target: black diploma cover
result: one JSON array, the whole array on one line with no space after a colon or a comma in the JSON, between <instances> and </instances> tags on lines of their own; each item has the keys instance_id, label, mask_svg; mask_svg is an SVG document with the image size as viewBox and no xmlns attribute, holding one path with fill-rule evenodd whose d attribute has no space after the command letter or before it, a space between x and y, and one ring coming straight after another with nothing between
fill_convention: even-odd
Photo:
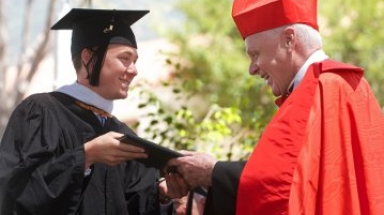
<instances>
[{"instance_id":1,"label":"black diploma cover","mask_svg":"<svg viewBox=\"0 0 384 215\"><path fill-rule=\"evenodd\" d=\"M137 146L145 149L145 151L148 155L148 157L144 159L137 159L137 161L139 161L143 163L148 166L154 167L162 171L163 171L168 161L172 158L183 156L184 155L180 153L159 145L155 143L137 136L133 134L126 134L120 138L119 137L119 141L125 143ZM176 171L171 168L167 170L165 171Z\"/></svg>"}]
</instances>

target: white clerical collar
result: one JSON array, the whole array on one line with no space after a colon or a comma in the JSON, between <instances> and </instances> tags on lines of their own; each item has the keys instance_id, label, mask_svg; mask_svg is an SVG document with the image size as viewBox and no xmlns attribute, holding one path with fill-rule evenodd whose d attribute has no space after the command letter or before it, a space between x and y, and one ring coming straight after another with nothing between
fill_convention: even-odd
<instances>
[{"instance_id":1,"label":"white clerical collar","mask_svg":"<svg viewBox=\"0 0 384 215\"><path fill-rule=\"evenodd\" d=\"M328 57L324 52L324 51L320 49L311 54L309 58L307 60L299 70L297 74L295 76L288 88L289 89L292 88L292 89L290 90L292 91L297 87L305 75L307 71L309 66L314 63L323 61L324 60L328 58ZM293 85L293 89L292 87L292 83Z\"/></svg>"},{"instance_id":2,"label":"white clerical collar","mask_svg":"<svg viewBox=\"0 0 384 215\"><path fill-rule=\"evenodd\" d=\"M75 83L68 85L63 86L57 89L56 91L64 93L70 96L75 98L80 101L90 105L94 106L103 110L111 114L111 113L113 109L113 100L107 100L88 88L76 82Z\"/></svg>"}]
</instances>

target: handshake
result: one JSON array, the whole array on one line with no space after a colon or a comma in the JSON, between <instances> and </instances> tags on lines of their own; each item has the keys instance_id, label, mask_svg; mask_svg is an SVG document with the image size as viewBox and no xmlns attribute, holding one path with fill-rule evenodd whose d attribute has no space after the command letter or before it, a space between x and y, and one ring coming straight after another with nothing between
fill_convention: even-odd
<instances>
[{"instance_id":1,"label":"handshake","mask_svg":"<svg viewBox=\"0 0 384 215\"><path fill-rule=\"evenodd\" d=\"M170 159L167 163L164 169L165 171L165 177L169 191L173 194L178 194L182 195L187 193L182 193L182 191L195 189L200 188L204 188L206 189L212 185L212 175L214 167L217 161L215 158L207 154L197 152L185 151L180 152L184 155L182 156Z\"/></svg>"},{"instance_id":2,"label":"handshake","mask_svg":"<svg viewBox=\"0 0 384 215\"><path fill-rule=\"evenodd\" d=\"M175 199L176 207L185 207L180 210L184 210L191 208L191 204L188 208L183 201L187 198L189 202L191 196L194 197L194 193L198 193L197 197L204 197L202 198L194 199L198 201L198 210L200 215L202 211L206 194L206 190L212 185L212 175L214 167L217 161L215 158L207 154L189 151L185 151L177 152L161 146L148 140L139 137L133 134L127 134L117 139L121 142L143 148L148 156L146 158L136 159L146 165L154 167L162 171L166 182L160 182L158 186L160 194L160 202L166 202L170 199Z\"/></svg>"}]
</instances>

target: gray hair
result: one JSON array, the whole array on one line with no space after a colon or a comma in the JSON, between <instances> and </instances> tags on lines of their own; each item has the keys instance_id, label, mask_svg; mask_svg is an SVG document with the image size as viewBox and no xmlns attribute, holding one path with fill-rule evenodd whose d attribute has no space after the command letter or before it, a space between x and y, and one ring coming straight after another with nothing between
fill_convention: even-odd
<instances>
[{"instance_id":1,"label":"gray hair","mask_svg":"<svg viewBox=\"0 0 384 215\"><path fill-rule=\"evenodd\" d=\"M276 28L266 32L268 35L268 37L271 37L279 35L286 27L291 26L294 28L296 34L297 40L301 41L302 47L304 50L311 50L315 49L322 48L323 43L322 42L322 38L319 32L310 26L304 24L297 23L290 25L286 25L279 27Z\"/></svg>"},{"instance_id":2,"label":"gray hair","mask_svg":"<svg viewBox=\"0 0 384 215\"><path fill-rule=\"evenodd\" d=\"M313 28L307 25L296 23L298 24L293 24L292 26L295 30L297 34L298 39L301 40L304 47L304 48L308 50L308 49L321 48L323 44L322 39L322 38L319 32Z\"/></svg>"}]
</instances>

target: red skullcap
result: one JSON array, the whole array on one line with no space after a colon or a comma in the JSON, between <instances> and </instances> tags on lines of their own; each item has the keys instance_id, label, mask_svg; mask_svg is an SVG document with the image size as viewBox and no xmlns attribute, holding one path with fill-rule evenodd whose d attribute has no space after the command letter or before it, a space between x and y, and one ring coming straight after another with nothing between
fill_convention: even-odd
<instances>
[{"instance_id":1,"label":"red skullcap","mask_svg":"<svg viewBox=\"0 0 384 215\"><path fill-rule=\"evenodd\" d=\"M314 29L318 30L317 17L317 0L233 0L232 16L238 29L244 40L248 36L260 32L276 28L288 24L299 23L306 24L313 27Z\"/></svg>"}]
</instances>

